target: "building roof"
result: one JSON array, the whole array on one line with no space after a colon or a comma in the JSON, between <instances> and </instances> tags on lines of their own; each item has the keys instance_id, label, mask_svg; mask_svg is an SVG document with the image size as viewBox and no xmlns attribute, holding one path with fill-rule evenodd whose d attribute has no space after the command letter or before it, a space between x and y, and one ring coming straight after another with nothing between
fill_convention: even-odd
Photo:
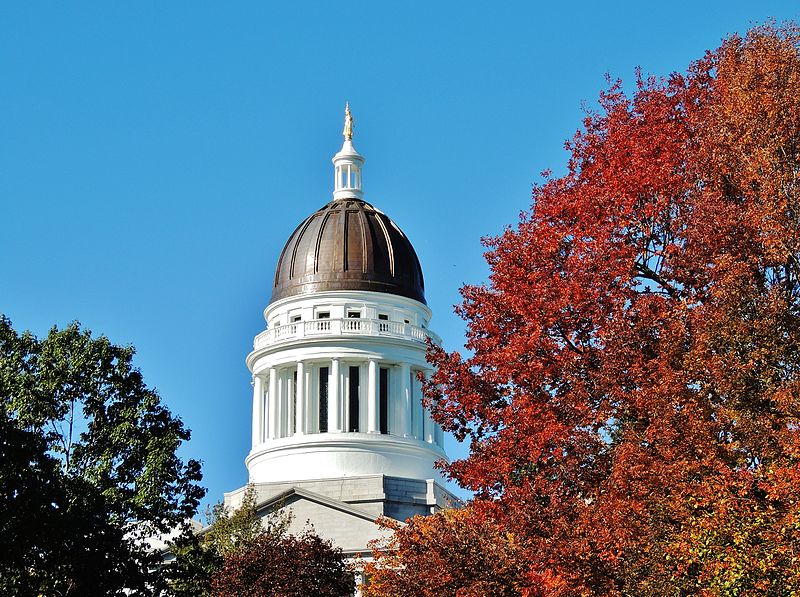
<instances>
[{"instance_id":1,"label":"building roof","mask_svg":"<svg viewBox=\"0 0 800 597\"><path fill-rule=\"evenodd\" d=\"M415 250L403 232L389 217L358 197L334 199L303 221L289 238L278 260L273 284L271 302L288 297L326 291L351 290L370 291L399 295L425 303L423 274Z\"/></svg>"}]
</instances>

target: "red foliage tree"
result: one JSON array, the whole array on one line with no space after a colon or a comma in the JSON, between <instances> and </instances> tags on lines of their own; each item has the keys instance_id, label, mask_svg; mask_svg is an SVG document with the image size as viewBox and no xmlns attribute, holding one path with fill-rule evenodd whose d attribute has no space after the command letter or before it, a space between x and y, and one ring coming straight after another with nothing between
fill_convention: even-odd
<instances>
[{"instance_id":1,"label":"red foliage tree","mask_svg":"<svg viewBox=\"0 0 800 597\"><path fill-rule=\"evenodd\" d=\"M405 524L389 519L382 519L383 526L394 531L388 541L376 543L373 553L375 560L365 565L365 576L370 580L362 590L363 597L378 597L386 594L395 597L440 597L454 595L461 597L511 597L519 594L525 581L523 551L513 535L494 524L490 517L481 515L470 508L445 510L431 516L414 516Z\"/></svg>"},{"instance_id":2,"label":"red foliage tree","mask_svg":"<svg viewBox=\"0 0 800 597\"><path fill-rule=\"evenodd\" d=\"M447 470L460 484L476 492L475 511L488 510L525 553L524 583L549 595L790 595L800 590L800 168L800 37L795 27L767 26L727 39L720 48L667 80L642 79L629 97L617 83L600 96L601 111L589 115L570 144L569 173L535 188L532 208L514 228L488 241L489 285L464 287L460 314L467 320L469 356L432 349L430 357L438 370L425 388L436 419L459 439L471 439L470 455ZM421 534L414 545L401 546L395 566L412 565L417 551L451 531L442 529L434 538ZM443 574L438 565L427 572L433 578Z\"/></svg>"},{"instance_id":3,"label":"red foliage tree","mask_svg":"<svg viewBox=\"0 0 800 597\"><path fill-rule=\"evenodd\" d=\"M354 578L345 561L341 549L333 547L330 543L310 531L298 536L265 533L252 540L245 549L236 550L226 555L222 568L212 577L212 594L219 597L239 597L245 595L252 597L351 597L354 589Z\"/></svg>"}]
</instances>

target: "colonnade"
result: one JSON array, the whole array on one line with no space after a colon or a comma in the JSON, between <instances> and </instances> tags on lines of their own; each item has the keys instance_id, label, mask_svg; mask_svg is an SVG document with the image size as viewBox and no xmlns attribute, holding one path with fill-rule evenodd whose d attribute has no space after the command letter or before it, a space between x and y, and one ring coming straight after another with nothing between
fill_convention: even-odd
<instances>
[{"instance_id":1,"label":"colonnade","mask_svg":"<svg viewBox=\"0 0 800 597\"><path fill-rule=\"evenodd\" d=\"M422 404L421 384L417 378L418 369L413 368L407 363L387 364L377 359L344 359L335 357L327 360L302 361L268 369L253 376L253 414L252 443L254 447L269 440L325 432L329 433L358 432L373 434L388 434L425 441L443 447L443 433Z\"/></svg>"}]
</instances>

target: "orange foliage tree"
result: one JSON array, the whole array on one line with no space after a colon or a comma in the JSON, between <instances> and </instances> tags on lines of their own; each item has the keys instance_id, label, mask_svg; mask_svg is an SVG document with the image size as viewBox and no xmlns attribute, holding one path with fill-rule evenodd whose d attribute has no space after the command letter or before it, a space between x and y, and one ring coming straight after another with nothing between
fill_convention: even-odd
<instances>
[{"instance_id":1,"label":"orange foliage tree","mask_svg":"<svg viewBox=\"0 0 800 597\"><path fill-rule=\"evenodd\" d=\"M405 524L389 519L381 519L383 526L394 531L387 541L376 541L373 551L374 561L365 565L365 573L368 583L362 589L363 597L377 597L388 595L395 597L408 597L423 596L438 597L456 594L460 597L512 597L519 594L524 570L523 552L512 534L495 525L490 518L469 508L445 510L433 516L414 516Z\"/></svg>"},{"instance_id":2,"label":"orange foliage tree","mask_svg":"<svg viewBox=\"0 0 800 597\"><path fill-rule=\"evenodd\" d=\"M570 143L568 173L534 188L532 208L515 227L488 241L489 284L463 287L460 314L467 320L469 356L432 349L429 356L437 370L425 389L436 420L461 440L471 440L470 456L449 466L448 474L475 493L475 512L492 511L492 520L525 554L518 584L520 594L573 595L793 595L800 590L800 35L793 25L753 28L745 37L733 36L682 73L663 80L640 78L632 94L613 83ZM405 533L389 561L396 574L440 538Z\"/></svg>"}]
</instances>

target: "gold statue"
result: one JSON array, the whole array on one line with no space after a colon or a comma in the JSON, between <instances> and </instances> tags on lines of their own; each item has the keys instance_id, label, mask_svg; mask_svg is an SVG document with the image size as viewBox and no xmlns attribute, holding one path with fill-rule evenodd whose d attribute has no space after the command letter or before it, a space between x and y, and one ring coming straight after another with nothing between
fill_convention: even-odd
<instances>
[{"instance_id":1,"label":"gold statue","mask_svg":"<svg viewBox=\"0 0 800 597\"><path fill-rule=\"evenodd\" d=\"M346 141L352 140L353 132L353 127L354 123L350 111L349 106L349 102L346 102L345 116L345 120L343 134Z\"/></svg>"}]
</instances>

